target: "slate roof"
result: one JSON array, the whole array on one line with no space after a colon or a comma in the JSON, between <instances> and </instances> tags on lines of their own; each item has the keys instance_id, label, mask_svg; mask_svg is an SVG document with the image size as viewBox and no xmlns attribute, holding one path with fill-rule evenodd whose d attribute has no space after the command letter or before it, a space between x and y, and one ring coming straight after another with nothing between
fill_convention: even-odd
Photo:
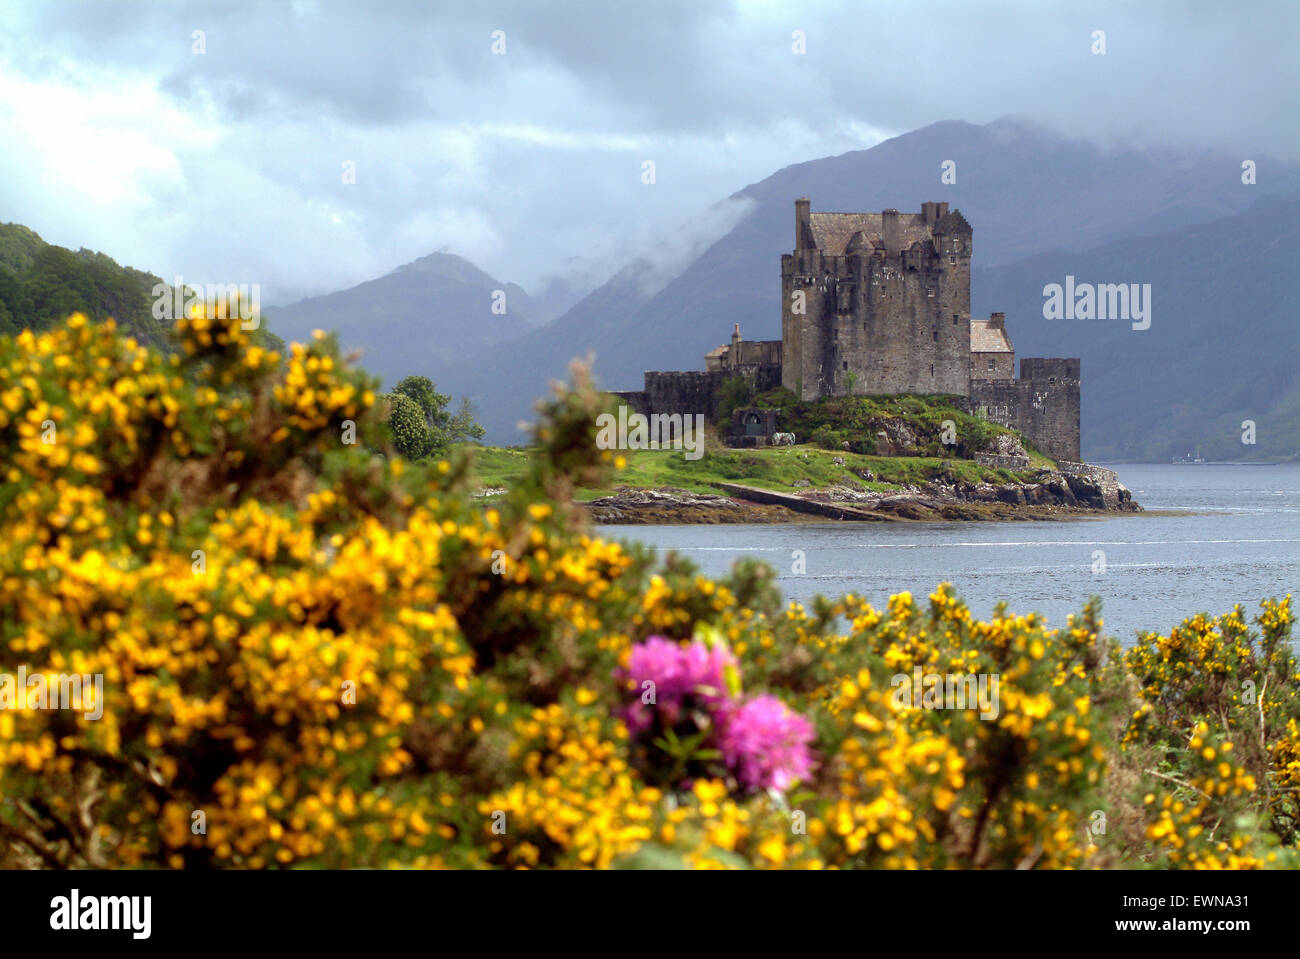
<instances>
[{"instance_id":1,"label":"slate roof","mask_svg":"<svg viewBox=\"0 0 1300 959\"><path fill-rule=\"evenodd\" d=\"M973 229L961 213L957 210L952 210L940 218L936 224L935 232L951 235L963 233L969 234L973 233Z\"/></svg>"},{"instance_id":2,"label":"slate roof","mask_svg":"<svg viewBox=\"0 0 1300 959\"><path fill-rule=\"evenodd\" d=\"M979 353L1014 352L1004 328L991 327L989 320L976 320L971 323L971 353Z\"/></svg>"},{"instance_id":3,"label":"slate roof","mask_svg":"<svg viewBox=\"0 0 1300 959\"><path fill-rule=\"evenodd\" d=\"M856 233L861 232L867 242L874 246L884 248L882 213L827 213L811 212L810 223L816 247L828 255L844 255L850 241ZM900 248L906 250L916 242L932 245L933 240L923 214L910 214L900 213L898 217Z\"/></svg>"}]
</instances>

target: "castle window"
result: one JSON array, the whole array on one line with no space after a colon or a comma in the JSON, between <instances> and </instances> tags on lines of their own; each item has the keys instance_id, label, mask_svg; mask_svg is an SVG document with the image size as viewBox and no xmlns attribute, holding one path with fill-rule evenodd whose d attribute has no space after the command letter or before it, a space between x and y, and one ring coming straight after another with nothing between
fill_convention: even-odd
<instances>
[{"instance_id":1,"label":"castle window","mask_svg":"<svg viewBox=\"0 0 1300 959\"><path fill-rule=\"evenodd\" d=\"M928 287L927 294L928 298L934 298L935 294L935 289L932 287Z\"/></svg>"},{"instance_id":2,"label":"castle window","mask_svg":"<svg viewBox=\"0 0 1300 959\"><path fill-rule=\"evenodd\" d=\"M937 331L933 331L933 339L936 343L938 340L938 331L936 330Z\"/></svg>"},{"instance_id":3,"label":"castle window","mask_svg":"<svg viewBox=\"0 0 1300 959\"><path fill-rule=\"evenodd\" d=\"M1057 379L1053 376L1049 378L1049 385L1054 385Z\"/></svg>"},{"instance_id":4,"label":"castle window","mask_svg":"<svg viewBox=\"0 0 1300 959\"><path fill-rule=\"evenodd\" d=\"M952 316L953 320L953 325L958 325L959 319L959 314L954 313Z\"/></svg>"},{"instance_id":5,"label":"castle window","mask_svg":"<svg viewBox=\"0 0 1300 959\"><path fill-rule=\"evenodd\" d=\"M988 361L988 370L995 370L995 358L990 358Z\"/></svg>"},{"instance_id":6,"label":"castle window","mask_svg":"<svg viewBox=\"0 0 1300 959\"><path fill-rule=\"evenodd\" d=\"M956 261L956 257L952 255L948 257L950 265L955 265Z\"/></svg>"},{"instance_id":7,"label":"castle window","mask_svg":"<svg viewBox=\"0 0 1300 959\"><path fill-rule=\"evenodd\" d=\"M843 361L843 370L847 370L848 369L848 365L847 361Z\"/></svg>"},{"instance_id":8,"label":"castle window","mask_svg":"<svg viewBox=\"0 0 1300 959\"><path fill-rule=\"evenodd\" d=\"M934 374L934 364L931 364L930 369L930 375L933 376Z\"/></svg>"}]
</instances>

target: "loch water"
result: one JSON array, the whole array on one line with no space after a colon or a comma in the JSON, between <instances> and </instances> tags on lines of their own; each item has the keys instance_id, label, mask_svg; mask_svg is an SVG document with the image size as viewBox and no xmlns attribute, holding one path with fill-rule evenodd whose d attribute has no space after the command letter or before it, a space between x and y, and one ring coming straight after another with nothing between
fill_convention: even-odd
<instances>
[{"instance_id":1,"label":"loch water","mask_svg":"<svg viewBox=\"0 0 1300 959\"><path fill-rule=\"evenodd\" d=\"M602 527L603 536L640 541L663 551L675 550L694 561L706 575L722 576L741 555L761 558L776 570L783 596L805 602L817 594L836 596L852 591L881 607L890 594L908 590L922 600L941 582L950 582L976 615L984 618L1004 599L1014 613L1039 612L1059 626L1093 594L1102 598L1105 632L1131 645L1139 631L1165 631L1197 612L1220 614L1240 602L1252 616L1262 598L1293 593L1300 602L1300 465L1169 465L1099 464L1112 467L1147 512L1062 521L853 523L623 526ZM803 571L795 573L801 550Z\"/></svg>"}]
</instances>

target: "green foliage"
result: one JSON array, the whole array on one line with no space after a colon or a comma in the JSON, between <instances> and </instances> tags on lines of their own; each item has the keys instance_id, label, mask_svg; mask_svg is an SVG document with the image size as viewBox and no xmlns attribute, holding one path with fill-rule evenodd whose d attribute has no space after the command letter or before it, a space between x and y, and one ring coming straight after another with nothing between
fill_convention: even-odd
<instances>
[{"instance_id":1,"label":"green foliage","mask_svg":"<svg viewBox=\"0 0 1300 959\"><path fill-rule=\"evenodd\" d=\"M725 425L729 422L735 409L750 406L755 394L754 386L748 378L741 376L733 376L724 380L719 391L719 399L716 413L718 423Z\"/></svg>"},{"instance_id":2,"label":"green foliage","mask_svg":"<svg viewBox=\"0 0 1300 959\"><path fill-rule=\"evenodd\" d=\"M46 246L39 251L32 266L25 279L25 285L33 303L32 326L38 330L47 328L54 322L73 313L80 312L95 320L106 318L98 306L95 286L84 263L73 253L60 247Z\"/></svg>"},{"instance_id":3,"label":"green foliage","mask_svg":"<svg viewBox=\"0 0 1300 959\"><path fill-rule=\"evenodd\" d=\"M393 393L386 397L390 404L390 410L387 422L392 444L399 454L408 460L419 460L429 455L433 448L433 438L420 406L406 393Z\"/></svg>"},{"instance_id":4,"label":"green foliage","mask_svg":"<svg viewBox=\"0 0 1300 959\"><path fill-rule=\"evenodd\" d=\"M36 254L45 244L38 234L21 224L8 223L0 225L0 273L7 271L20 274L30 268Z\"/></svg>"},{"instance_id":5,"label":"green foliage","mask_svg":"<svg viewBox=\"0 0 1300 959\"><path fill-rule=\"evenodd\" d=\"M827 450L841 449L841 445L844 441L840 433L823 424L816 428L807 439L810 443Z\"/></svg>"},{"instance_id":6,"label":"green foliage","mask_svg":"<svg viewBox=\"0 0 1300 959\"><path fill-rule=\"evenodd\" d=\"M896 490L908 485L920 486L929 481L995 484L1032 481L1032 471L1018 473L984 466L972 460L955 460L932 457L882 457L841 450L838 445L824 450L811 445L742 449L722 447L711 437L700 460L686 460L681 450L644 450L620 451L627 465L617 473L616 485L645 488L672 487L703 493L716 493L718 482L739 482L760 488L789 492L800 479L817 488L842 483L847 475L869 490ZM526 472L535 451L484 446L477 451L474 468L475 478L481 486L514 488ZM606 486L583 486L586 496L607 495L615 488ZM859 479L869 470L875 480Z\"/></svg>"},{"instance_id":7,"label":"green foliage","mask_svg":"<svg viewBox=\"0 0 1300 959\"><path fill-rule=\"evenodd\" d=\"M1201 777L1224 778L1215 767L1226 761L1255 780L1269 828L1290 846L1300 845L1300 673L1290 642L1292 617L1290 596L1280 601L1266 601L1252 628L1241 605L1218 617L1195 615L1165 635L1146 633L1122 656L1138 685L1144 707L1132 715L1124 738L1129 750L1173 780L1185 784L1182 797L1192 803L1206 787L1194 785ZM1229 739L1236 748L1216 756L1210 744Z\"/></svg>"},{"instance_id":8,"label":"green foliage","mask_svg":"<svg viewBox=\"0 0 1300 959\"><path fill-rule=\"evenodd\" d=\"M1147 636L1127 657L1102 639L1096 601L1058 628L1001 606L981 621L943 584L927 598L899 592L878 610L856 596L783 602L772 567L749 559L712 581L686 559L596 537L569 494L610 482L616 456L593 443L602 402L583 368L540 409L533 453L513 489L490 509L471 494L468 451L412 468L371 455L377 418L370 378L345 366L327 335L272 364L236 321L185 318L173 356L110 336L80 315L43 333L0 339L0 441L13 460L0 485L0 642L9 669L103 677L91 704L80 687L61 708L0 708L0 868L717 868L1296 868L1294 793L1300 785L1300 672L1291 653L1291 599L1265 602L1254 634L1241 616L1193 618L1166 637ZM747 789L730 770L675 785L645 775L692 735L690 715L661 757L631 736L627 719L641 689L624 670L635 647L652 637L724 645L726 697L760 697L807 722L813 763L779 791ZM978 681L976 702L913 699L915 674ZM806 448L782 451L781 466L835 459ZM770 742L750 758L785 762L789 744ZM59 419L58 444L44 443L38 423ZM418 403L403 392L390 402L423 421ZM356 424L362 443L339 443L341 425ZM740 464L765 462L755 451L735 451Z\"/></svg>"},{"instance_id":9,"label":"green foliage","mask_svg":"<svg viewBox=\"0 0 1300 959\"><path fill-rule=\"evenodd\" d=\"M463 399L457 412L451 415L447 408L452 397L438 392L430 379L423 376L407 376L398 383L389 398L393 403L388 423L395 448L407 459L416 460L444 451L451 445L481 438L485 431L476 421L468 399Z\"/></svg>"},{"instance_id":10,"label":"green foliage","mask_svg":"<svg viewBox=\"0 0 1300 959\"><path fill-rule=\"evenodd\" d=\"M112 317L116 322L121 335L169 353L173 349L172 330L176 319L154 317L155 288L162 287L170 298L174 289L152 274L120 265L103 253L82 249L75 252L45 243L35 232L14 223L0 225L0 335L13 335L24 329L44 330L77 311L96 323ZM286 357L287 351L283 340L268 330L264 318L261 327L252 333L252 343Z\"/></svg>"},{"instance_id":11,"label":"green foliage","mask_svg":"<svg viewBox=\"0 0 1300 959\"><path fill-rule=\"evenodd\" d=\"M875 434L887 426L902 425L916 437L916 443L909 453L922 456L972 459L975 452L987 449L1001 433L1019 435L1016 431L966 413L958 407L959 397L936 395L888 395L831 397L809 402L799 402L791 391L782 387L759 395L752 400L755 406L778 409L780 428L812 441L818 430L824 429L838 438L832 448L847 440L854 451L867 454L875 452ZM946 419L955 424L957 442L955 446L944 445L942 438ZM1052 461L1036 453L1021 436L1022 444L1036 466L1050 466Z\"/></svg>"},{"instance_id":12,"label":"green foliage","mask_svg":"<svg viewBox=\"0 0 1300 959\"><path fill-rule=\"evenodd\" d=\"M430 428L442 426L446 416L446 407L450 400L450 396L438 393L432 381L426 376L406 376L394 387L393 393L406 395L417 404Z\"/></svg>"},{"instance_id":13,"label":"green foliage","mask_svg":"<svg viewBox=\"0 0 1300 959\"><path fill-rule=\"evenodd\" d=\"M456 414L449 419L444 432L448 443L459 443L471 440L480 440L485 434L485 430L475 419L473 409L467 397L462 399L461 404Z\"/></svg>"}]
</instances>

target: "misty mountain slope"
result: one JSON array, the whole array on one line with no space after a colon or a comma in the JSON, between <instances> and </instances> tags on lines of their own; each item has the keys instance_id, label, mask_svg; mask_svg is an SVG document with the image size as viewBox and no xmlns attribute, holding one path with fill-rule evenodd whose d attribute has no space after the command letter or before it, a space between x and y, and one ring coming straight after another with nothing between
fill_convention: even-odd
<instances>
[{"instance_id":1,"label":"misty mountain slope","mask_svg":"<svg viewBox=\"0 0 1300 959\"><path fill-rule=\"evenodd\" d=\"M974 228L975 267L999 266L1049 250L1082 250L1134 234L1161 232L1240 212L1261 195L1300 188L1300 168L1261 164L1261 185L1247 188L1240 183L1240 159L1208 152L1104 151L1010 119L983 126L948 120L859 151L789 166L736 194L752 204L737 224L648 299L621 275L579 303L563 317L521 341L525 356L488 352L448 373L457 392L472 395L493 442L519 442L514 423L529 416L532 399L544 391L547 379L562 375L569 358L595 349L597 377L607 389L639 389L644 370L703 369L703 353L728 340L736 321L747 339L780 338L779 257L793 248L794 199L808 195L814 211L918 210L924 200L944 200L961 209ZM957 163L957 184L940 184L941 163L949 158Z\"/></svg>"},{"instance_id":2,"label":"misty mountain slope","mask_svg":"<svg viewBox=\"0 0 1300 959\"><path fill-rule=\"evenodd\" d=\"M434 377L485 348L523 335L530 327L526 318L532 303L524 290L514 284L500 282L457 255L435 253L406 264L384 276L338 292L264 310L271 327L286 340L306 340L316 328L339 332L342 347L363 350L361 366L383 378L386 389L407 374L419 374ZM502 315L491 312L495 290L504 290L506 312Z\"/></svg>"},{"instance_id":3,"label":"misty mountain slope","mask_svg":"<svg viewBox=\"0 0 1300 959\"><path fill-rule=\"evenodd\" d=\"M518 424L534 421L533 403L547 392L550 379L566 379L569 361L592 354L620 353L619 329L605 322L605 318L651 298L642 285L641 264L633 263L583 299L562 316L543 327L525 333L509 343L441 367L432 377L442 392L470 398L480 422L488 429L487 443L521 443L528 439Z\"/></svg>"},{"instance_id":4,"label":"misty mountain slope","mask_svg":"<svg viewBox=\"0 0 1300 959\"><path fill-rule=\"evenodd\" d=\"M1209 459L1251 459L1294 455L1300 451L1300 322L1300 279L1295 266L1300 244L1300 197L1285 201L1263 201L1247 213L1148 238L1130 238L1081 253L1047 253L1010 266L978 270L973 275L973 310L978 314L1004 309L1016 356L1079 356L1082 361L1082 445L1086 458L1163 461L1198 448ZM1151 283L1151 328L1137 331L1125 320L1044 320L1044 285L1064 284L1068 273L1079 283ZM1256 445L1242 445L1242 421L1256 421Z\"/></svg>"}]
</instances>

